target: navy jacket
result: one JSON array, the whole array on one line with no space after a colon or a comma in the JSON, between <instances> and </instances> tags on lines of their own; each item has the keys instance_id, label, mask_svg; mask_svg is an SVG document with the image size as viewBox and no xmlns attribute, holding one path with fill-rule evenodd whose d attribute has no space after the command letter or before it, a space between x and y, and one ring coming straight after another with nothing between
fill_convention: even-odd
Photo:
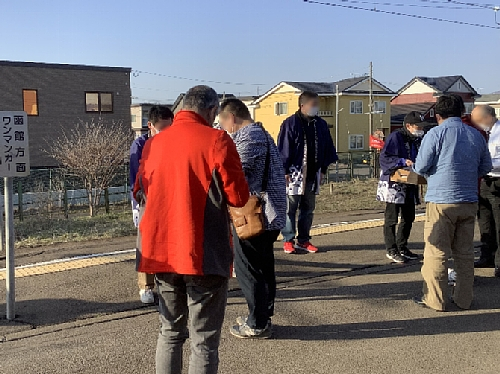
<instances>
[{"instance_id":1,"label":"navy jacket","mask_svg":"<svg viewBox=\"0 0 500 374\"><path fill-rule=\"evenodd\" d=\"M149 134L147 133L135 139L132 144L130 150L130 185L131 197L133 204L134 209L138 204L135 200L133 196L133 191L137 175L139 168L143 150L144 146L149 138Z\"/></svg>"},{"instance_id":2,"label":"navy jacket","mask_svg":"<svg viewBox=\"0 0 500 374\"><path fill-rule=\"evenodd\" d=\"M304 126L298 114L296 113L289 117L282 123L278 139L278 148L280 152L284 168L286 174L293 177L296 173L300 179L305 179L304 170L305 162L306 158L304 154L305 144ZM315 117L316 135L316 162L317 172L326 173L329 165L337 161L338 159L335 147L326 121L319 117Z\"/></svg>"}]
</instances>

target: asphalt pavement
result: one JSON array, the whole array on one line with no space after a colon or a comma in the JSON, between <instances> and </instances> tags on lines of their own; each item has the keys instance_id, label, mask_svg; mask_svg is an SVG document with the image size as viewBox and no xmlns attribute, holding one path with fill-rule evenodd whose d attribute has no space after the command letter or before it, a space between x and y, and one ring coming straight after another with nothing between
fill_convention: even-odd
<instances>
[{"instance_id":1,"label":"asphalt pavement","mask_svg":"<svg viewBox=\"0 0 500 374\"><path fill-rule=\"evenodd\" d=\"M223 374L312 373L498 373L497 357L500 346L500 280L493 277L492 269L476 270L475 299L472 310L442 313L416 307L410 299L421 292L420 262L416 261L403 265L389 264L385 256L380 227L314 237L314 242L322 250L317 254L284 255L276 242L276 258L278 289L274 338L266 341L239 340L229 335L229 327L239 315L245 315L246 306L235 279L231 280L226 317L220 350L221 362L219 372ZM51 373L154 373L154 356L159 323L156 307L144 307L139 303L133 260L17 279L17 322L0 321L0 374ZM68 248L72 255L130 249L132 237L118 240L82 243L80 249ZM25 257L24 262L45 260L67 254L60 245L59 250L48 248ZM422 254L423 223L417 223L412 234L411 250ZM3 286L0 290L0 316L5 314L5 294Z\"/></svg>"}]
</instances>

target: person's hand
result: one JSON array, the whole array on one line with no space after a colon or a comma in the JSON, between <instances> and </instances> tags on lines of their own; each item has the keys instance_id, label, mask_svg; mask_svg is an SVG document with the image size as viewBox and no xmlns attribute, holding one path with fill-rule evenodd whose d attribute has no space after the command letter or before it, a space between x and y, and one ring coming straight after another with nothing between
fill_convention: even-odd
<instances>
[{"instance_id":1,"label":"person's hand","mask_svg":"<svg viewBox=\"0 0 500 374\"><path fill-rule=\"evenodd\" d=\"M136 228L138 228L139 224L139 209L133 209L133 221Z\"/></svg>"},{"instance_id":2,"label":"person's hand","mask_svg":"<svg viewBox=\"0 0 500 374\"><path fill-rule=\"evenodd\" d=\"M410 167L413 166L414 163L412 163L414 162L408 159L406 161L406 166Z\"/></svg>"},{"instance_id":3,"label":"person's hand","mask_svg":"<svg viewBox=\"0 0 500 374\"><path fill-rule=\"evenodd\" d=\"M289 184L291 181L290 175L286 174L288 175L285 175L285 179L287 184Z\"/></svg>"}]
</instances>

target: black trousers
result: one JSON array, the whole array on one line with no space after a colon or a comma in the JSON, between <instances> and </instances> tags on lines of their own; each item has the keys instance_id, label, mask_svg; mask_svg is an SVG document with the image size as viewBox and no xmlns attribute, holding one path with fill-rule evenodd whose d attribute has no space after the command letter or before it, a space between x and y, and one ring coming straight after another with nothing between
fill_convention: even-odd
<instances>
[{"instance_id":1,"label":"black trousers","mask_svg":"<svg viewBox=\"0 0 500 374\"><path fill-rule=\"evenodd\" d=\"M279 230L274 231L266 231L262 234L256 237L246 240L239 239L239 245L235 245L235 261L234 263L237 279L247 302L249 310L247 322L250 328L259 329L264 329L268 321L274 314L274 306L276 294L276 282L274 256L274 243L277 239L279 234Z\"/></svg>"},{"instance_id":2,"label":"black trousers","mask_svg":"<svg viewBox=\"0 0 500 374\"><path fill-rule=\"evenodd\" d=\"M413 198L406 200L404 204L400 204L386 203L384 227L384 238L387 251L400 250L407 247L409 238L414 220L415 220L415 203ZM401 219L396 233L396 227L398 224L398 218L401 213Z\"/></svg>"},{"instance_id":3,"label":"black trousers","mask_svg":"<svg viewBox=\"0 0 500 374\"><path fill-rule=\"evenodd\" d=\"M481 240L481 258L489 260L495 259L496 266L500 266L500 255L496 255L500 234L500 180L497 178L485 178L481 183L479 202L478 218Z\"/></svg>"}]
</instances>

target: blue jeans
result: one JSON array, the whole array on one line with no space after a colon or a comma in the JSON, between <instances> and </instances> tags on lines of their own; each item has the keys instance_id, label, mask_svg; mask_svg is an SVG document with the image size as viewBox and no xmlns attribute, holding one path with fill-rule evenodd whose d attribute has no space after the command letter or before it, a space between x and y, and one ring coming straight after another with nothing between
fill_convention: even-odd
<instances>
[{"instance_id":1,"label":"blue jeans","mask_svg":"<svg viewBox=\"0 0 500 374\"><path fill-rule=\"evenodd\" d=\"M285 242L289 242L293 241L296 235L298 225L298 232L297 240L300 244L307 242L311 239L310 234L310 230L312 226L314 215L316 196L314 188L315 184L314 182L307 182L304 195L289 195L287 201L287 212L286 225L282 232ZM298 224L296 225L297 210L299 211L298 216Z\"/></svg>"}]
</instances>

